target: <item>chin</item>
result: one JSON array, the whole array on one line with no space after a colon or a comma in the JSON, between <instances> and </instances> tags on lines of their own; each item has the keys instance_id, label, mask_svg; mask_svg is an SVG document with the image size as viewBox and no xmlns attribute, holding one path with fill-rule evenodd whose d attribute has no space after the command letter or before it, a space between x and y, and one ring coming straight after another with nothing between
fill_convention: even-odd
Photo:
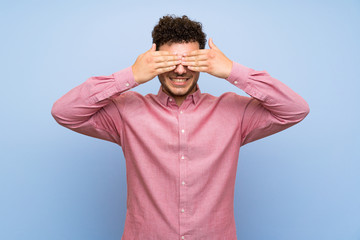
<instances>
[{"instance_id":1,"label":"chin","mask_svg":"<svg viewBox=\"0 0 360 240\"><path fill-rule=\"evenodd\" d=\"M199 79L199 73L194 74L189 72L186 74L187 73L181 75L174 73L168 73L160 75L158 77L163 88L164 92L171 96L175 97L173 98L179 97L183 98L192 93L195 92L198 79Z\"/></svg>"}]
</instances>

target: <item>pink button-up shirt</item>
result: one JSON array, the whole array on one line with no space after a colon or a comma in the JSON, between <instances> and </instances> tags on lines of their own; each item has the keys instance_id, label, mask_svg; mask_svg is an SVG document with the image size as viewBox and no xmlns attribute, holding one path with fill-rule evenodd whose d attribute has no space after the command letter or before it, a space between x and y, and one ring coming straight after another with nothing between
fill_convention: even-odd
<instances>
[{"instance_id":1,"label":"pink button-up shirt","mask_svg":"<svg viewBox=\"0 0 360 240\"><path fill-rule=\"evenodd\" d=\"M57 100L52 109L52 114L58 123L77 132L116 143L122 147L126 162L127 184L127 212L122 240L201 240L233 240L237 239L233 207L235 180L240 146L283 130L301 121L308 114L309 108L305 100L281 82L273 78L265 71L257 71L234 62L232 72L226 80L243 90L252 97L241 96L231 92L225 93L219 97L197 91L187 97L179 108L174 100L160 89L157 95L151 94L144 96L128 90L138 85L134 80L130 67L109 76L92 77Z\"/></svg>"}]
</instances>

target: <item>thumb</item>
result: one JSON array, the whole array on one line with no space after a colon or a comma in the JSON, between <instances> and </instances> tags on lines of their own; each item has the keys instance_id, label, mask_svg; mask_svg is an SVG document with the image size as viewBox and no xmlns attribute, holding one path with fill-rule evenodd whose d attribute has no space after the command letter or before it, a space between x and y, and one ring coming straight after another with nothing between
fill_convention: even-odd
<instances>
[{"instance_id":1,"label":"thumb","mask_svg":"<svg viewBox=\"0 0 360 240\"><path fill-rule=\"evenodd\" d=\"M209 41L209 45L210 49L219 49L217 47L213 42L212 38L210 38Z\"/></svg>"},{"instance_id":2,"label":"thumb","mask_svg":"<svg viewBox=\"0 0 360 240\"><path fill-rule=\"evenodd\" d=\"M156 51L156 45L157 44L153 43L151 48L150 51Z\"/></svg>"}]
</instances>

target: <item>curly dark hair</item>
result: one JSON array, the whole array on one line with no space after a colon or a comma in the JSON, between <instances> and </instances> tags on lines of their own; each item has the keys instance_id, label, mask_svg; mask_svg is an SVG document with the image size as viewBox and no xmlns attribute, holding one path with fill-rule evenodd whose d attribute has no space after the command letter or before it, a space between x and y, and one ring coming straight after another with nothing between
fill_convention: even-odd
<instances>
[{"instance_id":1,"label":"curly dark hair","mask_svg":"<svg viewBox=\"0 0 360 240\"><path fill-rule=\"evenodd\" d=\"M185 15L181 17L177 17L173 15L167 15L160 18L158 24L154 28L152 32L153 43L157 44L156 45L156 51L161 46L168 43L179 43L198 42L200 49L204 49L206 42L206 34L202 30L202 23L191 20Z\"/></svg>"}]
</instances>

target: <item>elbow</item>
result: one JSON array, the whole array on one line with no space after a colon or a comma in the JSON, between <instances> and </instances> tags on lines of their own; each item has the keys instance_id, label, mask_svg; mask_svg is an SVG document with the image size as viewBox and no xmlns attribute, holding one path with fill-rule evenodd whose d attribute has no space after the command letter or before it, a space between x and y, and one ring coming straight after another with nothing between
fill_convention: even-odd
<instances>
[{"instance_id":1,"label":"elbow","mask_svg":"<svg viewBox=\"0 0 360 240\"><path fill-rule=\"evenodd\" d=\"M310 112L310 108L307 102L304 100L298 107L298 108L296 112L296 118L295 123L301 122L302 120L306 118L306 117L309 113Z\"/></svg>"},{"instance_id":2,"label":"elbow","mask_svg":"<svg viewBox=\"0 0 360 240\"><path fill-rule=\"evenodd\" d=\"M290 105L286 114L279 118L279 120L281 123L286 125L287 124L293 125L298 123L305 119L308 114L309 114L310 110L308 103L306 101L303 101L299 102L295 103L297 104L292 104L290 108Z\"/></svg>"},{"instance_id":3,"label":"elbow","mask_svg":"<svg viewBox=\"0 0 360 240\"><path fill-rule=\"evenodd\" d=\"M310 109L309 105L305 100L302 108L302 117L301 121L302 120L310 113Z\"/></svg>"},{"instance_id":4,"label":"elbow","mask_svg":"<svg viewBox=\"0 0 360 240\"><path fill-rule=\"evenodd\" d=\"M62 126L70 129L75 130L81 127L84 123L88 121L90 117L86 116L81 116L81 114L77 113L78 109L70 104L66 104L65 102L60 99L53 104L51 111L51 114L55 121Z\"/></svg>"},{"instance_id":5,"label":"elbow","mask_svg":"<svg viewBox=\"0 0 360 240\"><path fill-rule=\"evenodd\" d=\"M309 103L306 103L306 107L304 113L304 119L310 112L310 108L308 104Z\"/></svg>"},{"instance_id":6,"label":"elbow","mask_svg":"<svg viewBox=\"0 0 360 240\"><path fill-rule=\"evenodd\" d=\"M58 103L58 101L56 101L53 105L51 110L51 114L54 119L55 119L55 121L61 125L64 125L65 124L63 120L62 122L63 117L62 119L61 114L62 110L61 107Z\"/></svg>"},{"instance_id":7,"label":"elbow","mask_svg":"<svg viewBox=\"0 0 360 240\"><path fill-rule=\"evenodd\" d=\"M51 114L56 121L58 114L59 111L56 103L56 102L55 102L52 107L51 112Z\"/></svg>"}]
</instances>

